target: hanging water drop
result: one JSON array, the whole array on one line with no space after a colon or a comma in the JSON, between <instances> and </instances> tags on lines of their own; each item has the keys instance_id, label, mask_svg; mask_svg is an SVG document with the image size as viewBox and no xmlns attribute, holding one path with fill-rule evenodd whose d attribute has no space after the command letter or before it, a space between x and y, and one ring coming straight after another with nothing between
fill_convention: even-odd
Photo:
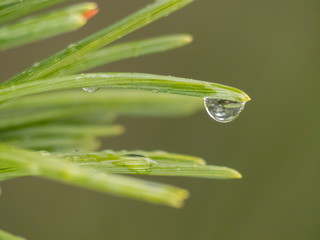
<instances>
[{"instance_id":1,"label":"hanging water drop","mask_svg":"<svg viewBox=\"0 0 320 240\"><path fill-rule=\"evenodd\" d=\"M225 123L230 122L239 116L245 105L245 102L239 102L221 99L218 99L206 97L204 100L205 107L208 113L212 118L218 122Z\"/></svg>"},{"instance_id":2,"label":"hanging water drop","mask_svg":"<svg viewBox=\"0 0 320 240\"><path fill-rule=\"evenodd\" d=\"M100 88L101 87L97 87L93 86L95 87L86 87L82 89L85 91L91 93L93 93L99 90Z\"/></svg>"}]
</instances>

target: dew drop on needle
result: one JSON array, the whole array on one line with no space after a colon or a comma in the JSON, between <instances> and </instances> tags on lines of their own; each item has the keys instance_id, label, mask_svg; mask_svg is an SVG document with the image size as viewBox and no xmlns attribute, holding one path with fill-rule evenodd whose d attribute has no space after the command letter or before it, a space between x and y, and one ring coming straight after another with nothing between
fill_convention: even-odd
<instances>
[{"instance_id":1,"label":"dew drop on needle","mask_svg":"<svg viewBox=\"0 0 320 240\"><path fill-rule=\"evenodd\" d=\"M205 107L207 111L210 116L211 117L218 122L225 123L230 122L239 116L245 105L245 102L239 102L221 99L218 99L206 97L204 100Z\"/></svg>"},{"instance_id":2,"label":"dew drop on needle","mask_svg":"<svg viewBox=\"0 0 320 240\"><path fill-rule=\"evenodd\" d=\"M84 87L83 90L90 93L93 93L99 90L101 88L99 87Z\"/></svg>"}]
</instances>

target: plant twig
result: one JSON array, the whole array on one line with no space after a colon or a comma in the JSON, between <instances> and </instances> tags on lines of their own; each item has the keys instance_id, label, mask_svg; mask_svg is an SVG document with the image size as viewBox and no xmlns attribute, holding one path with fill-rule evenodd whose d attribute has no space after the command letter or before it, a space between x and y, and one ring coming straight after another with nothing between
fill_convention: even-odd
<instances>
[{"instance_id":1,"label":"plant twig","mask_svg":"<svg viewBox=\"0 0 320 240\"><path fill-rule=\"evenodd\" d=\"M235 170L230 168L218 166L210 166L206 165L203 159L196 157L178 154L174 154L161 151L148 152L144 151L120 151L116 152L111 150L106 150L106 151L90 153L75 153L57 154L57 156L61 157L73 162L77 163L82 166L90 167L110 173L135 174L149 175L170 176L177 176L194 177L207 178L224 179L241 178L241 174Z\"/></svg>"},{"instance_id":2,"label":"plant twig","mask_svg":"<svg viewBox=\"0 0 320 240\"><path fill-rule=\"evenodd\" d=\"M14 235L11 234L2 230L0 230L0 239L3 240L25 240L24 238Z\"/></svg>"},{"instance_id":3,"label":"plant twig","mask_svg":"<svg viewBox=\"0 0 320 240\"><path fill-rule=\"evenodd\" d=\"M128 34L146 25L179 9L192 2L194 0L161 0L149 5L133 14L106 28L74 44L69 45L69 47L42 61L37 65L31 67L25 71L13 77L6 82L10 84L18 82L47 77L59 71L64 67L72 63L73 61L86 54L94 51Z\"/></svg>"},{"instance_id":4,"label":"plant twig","mask_svg":"<svg viewBox=\"0 0 320 240\"><path fill-rule=\"evenodd\" d=\"M114 195L133 198L159 204L168 205L174 207L181 207L184 199L188 197L188 191L175 187L163 184L154 183L128 177L107 174L97 171L79 166L69 162L64 161L56 157L49 156L45 153L41 153L30 151L15 147L3 144L0 144L0 149L1 153L0 160L3 168L5 163L8 169L8 167L22 171L27 175L41 176L47 178L99 191L109 193Z\"/></svg>"},{"instance_id":5,"label":"plant twig","mask_svg":"<svg viewBox=\"0 0 320 240\"><path fill-rule=\"evenodd\" d=\"M0 24L5 23L9 21L31 13L38 10L57 4L67 0L27 0L21 1L9 0L9 3L17 3L8 6L0 11Z\"/></svg>"},{"instance_id":6,"label":"plant twig","mask_svg":"<svg viewBox=\"0 0 320 240\"><path fill-rule=\"evenodd\" d=\"M9 128L26 126L36 123L58 121L73 124L79 123L96 124L106 124L112 122L116 116L121 115L159 117L176 117L187 116L194 113L203 108L203 103L200 99L177 95L161 94L156 94L145 91L119 90L107 90L103 89L93 94L82 91L70 91L54 92L29 96L4 103L0 107L0 128L3 132L9 130Z\"/></svg>"},{"instance_id":7,"label":"plant twig","mask_svg":"<svg viewBox=\"0 0 320 240\"><path fill-rule=\"evenodd\" d=\"M169 50L189 44L192 40L191 36L187 34L178 34L176 35L172 35L131 42L116 45L92 52L85 55L81 57L66 67L62 69L54 75L58 75L62 76L82 72L92 68L96 67L113 62L134 57L161 52Z\"/></svg>"},{"instance_id":8,"label":"plant twig","mask_svg":"<svg viewBox=\"0 0 320 240\"><path fill-rule=\"evenodd\" d=\"M97 7L95 3L84 3L83 4L79 4L51 13L27 19L14 24L5 26L0 28L0 50L6 49L14 47L50 37L64 33L70 31L78 29L86 23L88 18L84 15L88 12L96 11Z\"/></svg>"},{"instance_id":9,"label":"plant twig","mask_svg":"<svg viewBox=\"0 0 320 240\"><path fill-rule=\"evenodd\" d=\"M227 86L203 81L167 76L163 76L150 74L134 73L95 73L93 74L83 74L35 80L24 82L16 82L13 86L4 85L0 85L0 102L23 96L49 91L63 89L89 87L100 86L115 89L128 89L145 90L149 91L191 96L198 97L210 97L214 98L240 102L245 102L250 100L249 96L241 90Z\"/></svg>"}]
</instances>

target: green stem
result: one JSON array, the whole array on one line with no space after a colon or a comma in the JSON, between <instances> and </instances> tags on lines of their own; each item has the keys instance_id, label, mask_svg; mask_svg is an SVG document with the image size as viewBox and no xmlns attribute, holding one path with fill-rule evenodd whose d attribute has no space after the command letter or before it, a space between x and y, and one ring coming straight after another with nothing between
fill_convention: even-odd
<instances>
[{"instance_id":1,"label":"green stem","mask_svg":"<svg viewBox=\"0 0 320 240\"><path fill-rule=\"evenodd\" d=\"M114 195L138 199L153 203L168 205L174 207L181 207L184 199L188 197L188 191L172 186L145 181L128 177L107 174L79 166L72 163L61 160L61 159L36 152L26 150L4 144L0 144L0 161L2 168L9 167L19 170L24 171L26 175L40 176L59 181L103 192L107 192Z\"/></svg>"},{"instance_id":2,"label":"green stem","mask_svg":"<svg viewBox=\"0 0 320 240\"><path fill-rule=\"evenodd\" d=\"M112 122L117 115L136 116L163 117L173 117L186 116L194 113L203 108L203 101L197 98L168 94L155 94L145 91L119 90L108 90L103 89L93 94L88 93L80 90L76 91L62 91L33 95L7 102L4 104L0 105L0 132L7 132L8 128L17 127L21 127L35 123L60 121L73 124L79 123L102 124L106 124Z\"/></svg>"},{"instance_id":3,"label":"green stem","mask_svg":"<svg viewBox=\"0 0 320 240\"><path fill-rule=\"evenodd\" d=\"M179 34L175 35L164 36L155 38L121 44L116 45L92 52L81 57L55 74L55 75L70 75L76 73L85 71L89 69L113 62L134 57L165 51L179 47L189 44L192 40L191 36L187 34Z\"/></svg>"},{"instance_id":4,"label":"green stem","mask_svg":"<svg viewBox=\"0 0 320 240\"><path fill-rule=\"evenodd\" d=\"M167 153L162 151L149 152L141 151L124 151L116 152L109 150L95 153L77 153L57 154L57 156L64 158L69 161L75 162L82 166L90 167L110 173L125 174L159 175L157 176L178 176L203 178L226 179L241 178L241 174L233 169L221 166L210 166L206 165L202 158L178 154Z\"/></svg>"},{"instance_id":5,"label":"green stem","mask_svg":"<svg viewBox=\"0 0 320 240\"><path fill-rule=\"evenodd\" d=\"M27 19L19 22L15 24L6 26L0 28L0 50L6 49L50 37L80 28L82 26L87 22L87 18L84 15L85 12L91 11L96 9L96 4L92 3L85 3L72 6L62 10L56 11L52 13Z\"/></svg>"},{"instance_id":6,"label":"green stem","mask_svg":"<svg viewBox=\"0 0 320 240\"><path fill-rule=\"evenodd\" d=\"M0 5L0 10L3 10L1 9L6 8L15 4L17 4L21 2L21 0L1 0Z\"/></svg>"},{"instance_id":7,"label":"green stem","mask_svg":"<svg viewBox=\"0 0 320 240\"><path fill-rule=\"evenodd\" d=\"M78 149L89 151L97 150L100 146L100 141L98 141L96 137L109 137L118 135L124 132L123 127L118 125L108 126L101 125L101 126L82 124L76 124L54 123L52 124L47 124L28 127L29 126L15 129L6 129L0 136L0 141L16 146L38 150L58 151L62 151Z\"/></svg>"},{"instance_id":8,"label":"green stem","mask_svg":"<svg viewBox=\"0 0 320 240\"><path fill-rule=\"evenodd\" d=\"M249 96L240 90L230 87L218 84L195 80L168 76L164 76L148 74L132 73L95 73L93 74L85 74L68 76L46 79L42 79L19 83L10 86L6 85L0 86L0 102L1 102L15 98L42 92L63 89L89 87L95 86L104 87L115 89L131 89L151 91L198 97L210 97L214 98L240 102L245 102L250 100Z\"/></svg>"},{"instance_id":9,"label":"green stem","mask_svg":"<svg viewBox=\"0 0 320 240\"><path fill-rule=\"evenodd\" d=\"M67 0L23 0L25 1L21 1L18 3L7 7L0 11L0 24L10 21L38 10L57 4Z\"/></svg>"},{"instance_id":10,"label":"green stem","mask_svg":"<svg viewBox=\"0 0 320 240\"><path fill-rule=\"evenodd\" d=\"M53 123L55 124L50 124L38 125L24 128L20 128L11 130L8 130L0 134L0 139L8 139L28 137L43 136L69 135L84 135L105 136L103 137L109 136L113 136L121 134L124 132L124 128L120 125L111 125L107 126L103 125L99 126L96 125L78 124Z\"/></svg>"},{"instance_id":11,"label":"green stem","mask_svg":"<svg viewBox=\"0 0 320 240\"><path fill-rule=\"evenodd\" d=\"M76 149L80 149L83 151L94 151L100 148L101 146L100 142L93 136L78 136L78 137L67 135L68 136L61 135L63 136L54 136L34 137L30 136L29 138L23 139L13 139L5 140L4 143L19 147L26 148L34 150L43 150L55 152L60 151L66 152L67 151L73 151Z\"/></svg>"},{"instance_id":12,"label":"green stem","mask_svg":"<svg viewBox=\"0 0 320 240\"><path fill-rule=\"evenodd\" d=\"M0 239L3 240L25 240L24 238L16 236L2 230L0 230Z\"/></svg>"},{"instance_id":13,"label":"green stem","mask_svg":"<svg viewBox=\"0 0 320 240\"><path fill-rule=\"evenodd\" d=\"M60 70L64 67L70 64L78 58L90 52L92 52L136 30L146 25L179 9L192 2L194 0L161 0L154 3L121 20L118 22L74 44L69 45L69 47L46 59L40 62L39 65L31 67L25 71L8 80L7 83L26 81L47 77Z\"/></svg>"}]
</instances>

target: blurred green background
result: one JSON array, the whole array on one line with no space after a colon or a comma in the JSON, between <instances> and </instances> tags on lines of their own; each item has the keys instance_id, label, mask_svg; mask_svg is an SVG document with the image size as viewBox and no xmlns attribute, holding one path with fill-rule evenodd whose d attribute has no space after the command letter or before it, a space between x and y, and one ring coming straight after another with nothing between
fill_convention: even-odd
<instances>
[{"instance_id":1,"label":"blurred green background","mask_svg":"<svg viewBox=\"0 0 320 240\"><path fill-rule=\"evenodd\" d=\"M193 117L174 119L153 119L123 118L119 121L127 126L127 133L123 136L105 140L105 148L126 149L164 150L204 157L208 163L232 167L240 171L244 176L242 180L227 181L164 177L146 177L152 180L174 184L191 190L191 197L184 208L178 210L115 197L35 178L23 178L2 183L2 195L0 199L0 225L2 229L24 236L30 240L105 239L185 239L263 240L304 239L320 239L320 197L319 188L320 178L319 123L318 93L320 86L319 58L320 42L320 2L315 0L269 1L238 0L220 1L204 1L198 0L184 9L125 38L127 40L173 33L191 33L196 39L191 45L169 52L124 61L101 67L95 71L116 71L164 74L199 79L234 86L247 92L252 98L239 118L230 124L220 124L211 119L204 110ZM4 52L0 56L1 69L0 78L4 80L35 62L63 48L68 44L104 27L150 2L146 0L119 0L107 1L99 0L100 13L79 31Z\"/></svg>"}]
</instances>

